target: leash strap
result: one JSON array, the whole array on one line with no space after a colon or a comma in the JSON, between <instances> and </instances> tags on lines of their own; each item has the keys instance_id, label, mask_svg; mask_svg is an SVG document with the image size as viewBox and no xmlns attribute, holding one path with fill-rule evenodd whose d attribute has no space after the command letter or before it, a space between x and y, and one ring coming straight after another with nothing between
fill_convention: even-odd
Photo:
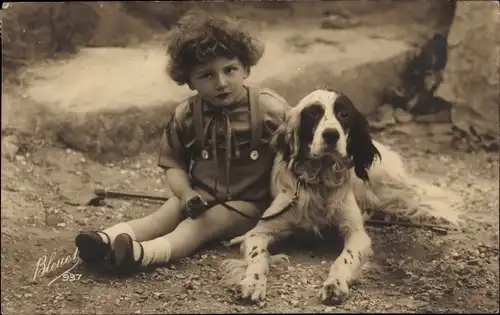
<instances>
[{"instance_id":1,"label":"leash strap","mask_svg":"<svg viewBox=\"0 0 500 315\"><path fill-rule=\"evenodd\" d=\"M297 182L294 194L292 199L288 203L285 207L276 213L263 217L255 217L248 215L229 205L228 205L226 201L221 201L215 196L215 200L208 203L207 208L211 208L214 206L219 204L225 206L229 210L235 212L244 217L248 219L260 221L265 221L273 219L283 214L288 211L296 205L298 198L299 194L300 186L304 186L305 182L301 179L297 181Z\"/></svg>"}]
</instances>

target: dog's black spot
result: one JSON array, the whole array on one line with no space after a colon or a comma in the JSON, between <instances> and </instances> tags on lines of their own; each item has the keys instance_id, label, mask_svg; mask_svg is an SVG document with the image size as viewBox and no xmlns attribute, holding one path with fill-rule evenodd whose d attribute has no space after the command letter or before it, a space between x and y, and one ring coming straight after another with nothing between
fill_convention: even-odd
<instances>
[{"instance_id":1,"label":"dog's black spot","mask_svg":"<svg viewBox=\"0 0 500 315\"><path fill-rule=\"evenodd\" d=\"M340 286L340 282L337 278L336 280L336 284L339 286Z\"/></svg>"},{"instance_id":2,"label":"dog's black spot","mask_svg":"<svg viewBox=\"0 0 500 315\"><path fill-rule=\"evenodd\" d=\"M360 251L357 252L359 260L361 261L362 257L362 255Z\"/></svg>"},{"instance_id":3,"label":"dog's black spot","mask_svg":"<svg viewBox=\"0 0 500 315\"><path fill-rule=\"evenodd\" d=\"M250 257L251 255L251 258L255 258L258 254L257 252L252 252L254 253L251 253Z\"/></svg>"},{"instance_id":4,"label":"dog's black spot","mask_svg":"<svg viewBox=\"0 0 500 315\"><path fill-rule=\"evenodd\" d=\"M344 258L344 263L347 264L348 263L346 258Z\"/></svg>"},{"instance_id":5,"label":"dog's black spot","mask_svg":"<svg viewBox=\"0 0 500 315\"><path fill-rule=\"evenodd\" d=\"M248 237L251 238L249 237L254 237L257 235L254 233L251 234L250 233Z\"/></svg>"},{"instance_id":6,"label":"dog's black spot","mask_svg":"<svg viewBox=\"0 0 500 315\"><path fill-rule=\"evenodd\" d=\"M260 249L262 250L259 252L264 253L267 251L265 249Z\"/></svg>"},{"instance_id":7,"label":"dog's black spot","mask_svg":"<svg viewBox=\"0 0 500 315\"><path fill-rule=\"evenodd\" d=\"M257 280L259 280L259 276L256 272L254 275L254 279Z\"/></svg>"},{"instance_id":8,"label":"dog's black spot","mask_svg":"<svg viewBox=\"0 0 500 315\"><path fill-rule=\"evenodd\" d=\"M325 112L323 106L320 104L314 104L303 109L300 115L300 119L299 136L300 141L299 156L306 155L309 149L309 146L313 139L316 130L319 123L324 116Z\"/></svg>"},{"instance_id":9,"label":"dog's black spot","mask_svg":"<svg viewBox=\"0 0 500 315\"><path fill-rule=\"evenodd\" d=\"M351 250L349 249L346 250L349 255L350 255L353 260L354 258L354 257Z\"/></svg>"},{"instance_id":10,"label":"dog's black spot","mask_svg":"<svg viewBox=\"0 0 500 315\"><path fill-rule=\"evenodd\" d=\"M251 252L255 251L257 248L257 246L253 246L251 250Z\"/></svg>"},{"instance_id":11,"label":"dog's black spot","mask_svg":"<svg viewBox=\"0 0 500 315\"><path fill-rule=\"evenodd\" d=\"M348 155L353 158L354 164L354 169L357 177L365 181L369 181L368 173L367 171L371 166L375 159L381 159L380 153L374 145L371 138L369 125L366 117L357 110L351 100L346 95L342 94L336 98L334 105L334 113L338 118L344 131L348 130L347 149L346 147Z\"/></svg>"}]
</instances>

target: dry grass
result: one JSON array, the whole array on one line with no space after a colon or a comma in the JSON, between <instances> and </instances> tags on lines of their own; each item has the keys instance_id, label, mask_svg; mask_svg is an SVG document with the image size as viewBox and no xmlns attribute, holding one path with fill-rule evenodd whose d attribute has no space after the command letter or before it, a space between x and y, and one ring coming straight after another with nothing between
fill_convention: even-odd
<instances>
[{"instance_id":1,"label":"dry grass","mask_svg":"<svg viewBox=\"0 0 500 315\"><path fill-rule=\"evenodd\" d=\"M54 57L57 53L73 53L77 51L77 47L84 45L90 40L99 21L99 16L91 6L86 3L75 2L67 3L61 2L59 3L11 3L3 13L2 46L3 69L4 75L12 74L30 62Z\"/></svg>"},{"instance_id":2,"label":"dry grass","mask_svg":"<svg viewBox=\"0 0 500 315\"><path fill-rule=\"evenodd\" d=\"M12 83L19 83L18 75L20 70L31 63L58 57L71 55L78 52L79 48L85 46L115 46L124 47L150 39L155 31L141 19L128 14L121 2L54 2L52 3L10 3L6 9L2 11L2 56L3 60L2 71L5 79ZM147 21L146 16L141 17Z\"/></svg>"}]
</instances>

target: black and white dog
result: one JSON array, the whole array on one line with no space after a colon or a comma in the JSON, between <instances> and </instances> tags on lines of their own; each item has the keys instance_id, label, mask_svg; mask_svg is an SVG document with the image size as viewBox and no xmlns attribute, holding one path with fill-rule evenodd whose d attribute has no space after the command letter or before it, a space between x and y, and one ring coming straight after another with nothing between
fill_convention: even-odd
<instances>
[{"instance_id":1,"label":"black and white dog","mask_svg":"<svg viewBox=\"0 0 500 315\"><path fill-rule=\"evenodd\" d=\"M297 195L295 206L290 210L270 220L261 221L249 232L232 240L230 244L242 243L245 259L245 270L234 282L243 297L256 301L265 299L269 266L268 248L270 244L290 235L298 228L318 233L329 226L336 225L344 238L344 249L332 265L327 279L320 293L320 297L324 303L341 302L348 296L350 283L356 276L372 254L371 240L365 231L364 220L368 218L367 210L380 208L396 216L419 222L426 219L441 219L453 224L458 224L460 199L451 192L429 184L405 171L404 162L396 152L371 138L367 120L355 107L347 96L332 90L316 90L300 100L299 104L291 109L284 124L278 129L272 143L277 152L272 174L272 192L274 200L262 216L269 216L280 211ZM226 272L231 273L235 267L234 260L228 260L223 263Z\"/></svg>"}]
</instances>

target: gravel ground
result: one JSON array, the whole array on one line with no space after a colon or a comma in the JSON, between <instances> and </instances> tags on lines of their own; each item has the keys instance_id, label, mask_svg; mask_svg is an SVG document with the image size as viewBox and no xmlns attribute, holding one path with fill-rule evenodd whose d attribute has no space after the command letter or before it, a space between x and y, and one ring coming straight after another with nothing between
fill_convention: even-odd
<instances>
[{"instance_id":1,"label":"gravel ground","mask_svg":"<svg viewBox=\"0 0 500 315\"><path fill-rule=\"evenodd\" d=\"M114 164L99 164L74 151L46 146L31 154L18 155L13 159L2 158L2 231L1 262L2 314L101 313L143 313L166 312L178 313L343 312L499 312L498 219L498 154L456 152L445 148L429 150L424 139L412 139L399 135L380 133L376 138L395 147L422 176L459 192L466 199L468 216L473 219L463 231L440 235L430 231L398 227L368 228L369 235L373 238L375 255L346 303L336 307L323 306L316 297L330 265L338 252L331 238L300 243L292 240L281 249L292 257L291 263L273 266L269 281L268 296L264 304L255 306L242 305L232 300L231 295L223 285L219 265L223 259L240 257L238 248L225 248L218 244L209 245L191 257L160 268L148 270L126 279L91 273L80 264L71 272L82 275L73 281L61 278L48 285L55 278L73 265L73 261L61 264L51 272L35 279L35 267L39 258L54 256L54 262L74 253L74 237L79 229L102 228L154 211L158 204L144 201L109 200L102 208L85 206L96 186L144 191L168 194L164 177L155 165L156 156L146 154Z\"/></svg>"}]
</instances>

